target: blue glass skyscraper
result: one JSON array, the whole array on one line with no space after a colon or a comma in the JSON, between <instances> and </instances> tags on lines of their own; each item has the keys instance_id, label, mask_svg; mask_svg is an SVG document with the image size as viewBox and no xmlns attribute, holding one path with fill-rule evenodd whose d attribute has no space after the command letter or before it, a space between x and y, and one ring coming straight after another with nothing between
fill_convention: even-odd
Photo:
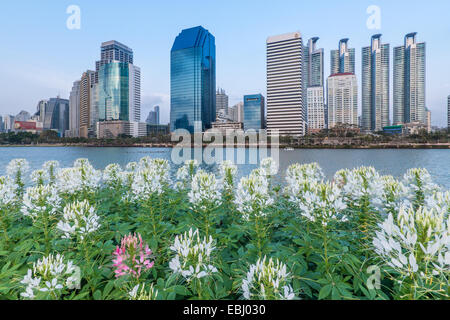
<instances>
[{"instance_id":1,"label":"blue glass skyscraper","mask_svg":"<svg viewBox=\"0 0 450 320\"><path fill-rule=\"evenodd\" d=\"M210 128L216 117L216 63L215 40L214 36L201 26L183 30L176 38L171 51L171 113L170 117L171 131L179 129L186 129L192 133L194 130L203 131Z\"/></svg>"},{"instance_id":2,"label":"blue glass skyscraper","mask_svg":"<svg viewBox=\"0 0 450 320\"><path fill-rule=\"evenodd\" d=\"M249 129L257 130L264 129L264 119L265 101L264 97L260 94L253 95L248 95L244 96L244 130L251 130Z\"/></svg>"},{"instance_id":3,"label":"blue glass skyscraper","mask_svg":"<svg viewBox=\"0 0 450 320\"><path fill-rule=\"evenodd\" d=\"M111 62L100 67L99 74L99 100L98 104L99 114L99 121L105 121L118 120L129 121L129 68L128 64L117 62Z\"/></svg>"}]
</instances>

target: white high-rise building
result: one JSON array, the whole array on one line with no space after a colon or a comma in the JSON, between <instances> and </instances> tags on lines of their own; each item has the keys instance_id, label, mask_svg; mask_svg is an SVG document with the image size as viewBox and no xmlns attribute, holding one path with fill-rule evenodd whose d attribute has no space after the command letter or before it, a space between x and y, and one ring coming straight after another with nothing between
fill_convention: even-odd
<instances>
[{"instance_id":1,"label":"white high-rise building","mask_svg":"<svg viewBox=\"0 0 450 320\"><path fill-rule=\"evenodd\" d=\"M338 125L345 125L358 126L358 92L357 79L355 75L350 73L338 74L333 75L328 78L328 128L332 128Z\"/></svg>"},{"instance_id":2,"label":"white high-rise building","mask_svg":"<svg viewBox=\"0 0 450 320\"><path fill-rule=\"evenodd\" d=\"M228 109L228 118L234 122L238 122L243 123L244 121L244 108L243 110L244 105L243 102L239 102L239 103L229 108Z\"/></svg>"},{"instance_id":3,"label":"white high-rise building","mask_svg":"<svg viewBox=\"0 0 450 320\"><path fill-rule=\"evenodd\" d=\"M306 115L305 108L303 104L303 91L304 89L302 76L303 60L303 50L302 37L300 32L294 32L281 35L274 36L267 38L267 128L268 134L278 131L282 135L290 135L301 136L305 135L306 127Z\"/></svg>"},{"instance_id":4,"label":"white high-rise building","mask_svg":"<svg viewBox=\"0 0 450 320\"><path fill-rule=\"evenodd\" d=\"M307 112L308 128L308 132L313 133L326 129L325 105L324 92L324 50L315 48L319 38L316 37L309 40L307 48L305 46L304 57L305 67L303 71L305 87L306 87L306 98L304 98Z\"/></svg>"},{"instance_id":5,"label":"white high-rise building","mask_svg":"<svg viewBox=\"0 0 450 320\"><path fill-rule=\"evenodd\" d=\"M426 109L425 105L426 99L426 43L418 43L416 37L417 33L410 33L405 36L405 45L394 48L394 104L393 108L394 114L394 124L400 124L418 122L426 125Z\"/></svg>"},{"instance_id":6,"label":"white high-rise building","mask_svg":"<svg viewBox=\"0 0 450 320\"><path fill-rule=\"evenodd\" d=\"M14 130L14 125L15 117L11 115L5 115L4 120L4 131L6 132L10 132Z\"/></svg>"},{"instance_id":7,"label":"white high-rise building","mask_svg":"<svg viewBox=\"0 0 450 320\"><path fill-rule=\"evenodd\" d=\"M224 89L219 88L216 93L216 120L220 120L220 118L227 117L228 117L229 111L229 98Z\"/></svg>"},{"instance_id":8,"label":"white high-rise building","mask_svg":"<svg viewBox=\"0 0 450 320\"><path fill-rule=\"evenodd\" d=\"M448 128L450 131L450 94L448 97Z\"/></svg>"},{"instance_id":9,"label":"white high-rise building","mask_svg":"<svg viewBox=\"0 0 450 320\"><path fill-rule=\"evenodd\" d=\"M389 71L390 67L390 45L381 43L381 34L376 34L371 39L371 45L362 49L362 112L361 123L363 131L381 131L390 124L389 111L390 98L389 83L390 75Z\"/></svg>"},{"instance_id":10,"label":"white high-rise building","mask_svg":"<svg viewBox=\"0 0 450 320\"><path fill-rule=\"evenodd\" d=\"M70 93L69 102L69 129L65 136L72 137L79 137L80 121L80 89L81 81L79 80L73 83L72 89Z\"/></svg>"},{"instance_id":11,"label":"white high-rise building","mask_svg":"<svg viewBox=\"0 0 450 320\"><path fill-rule=\"evenodd\" d=\"M311 133L320 131L326 129L325 116L324 90L323 85L319 87L311 87L307 88L307 105L308 115L307 113L308 121L308 131Z\"/></svg>"},{"instance_id":12,"label":"white high-rise building","mask_svg":"<svg viewBox=\"0 0 450 320\"><path fill-rule=\"evenodd\" d=\"M129 64L129 122L140 122L141 118L141 71L139 67Z\"/></svg>"}]
</instances>

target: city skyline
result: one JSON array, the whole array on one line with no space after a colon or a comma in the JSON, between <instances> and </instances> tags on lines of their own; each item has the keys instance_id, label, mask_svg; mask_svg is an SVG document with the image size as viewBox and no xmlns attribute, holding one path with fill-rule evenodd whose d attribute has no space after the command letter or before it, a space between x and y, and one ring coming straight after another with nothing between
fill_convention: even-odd
<instances>
[{"instance_id":1,"label":"city skyline","mask_svg":"<svg viewBox=\"0 0 450 320\"><path fill-rule=\"evenodd\" d=\"M104 26L95 20L103 9L117 18L118 10L113 8L104 9L100 5L79 1L82 12L82 29L73 31L65 29L67 3L48 5L28 4L34 14L24 13L24 25L18 25L12 33L22 41L13 40L8 30L14 27L14 23L6 15L18 7L8 2L1 14L7 27L0 31L7 46L0 57L9 61L0 84L7 88L1 97L1 114L16 114L23 109L34 113L36 102L46 97L59 95L67 99L74 81L80 77L80 71L92 69L92 61L98 60L98 43L112 39L125 43L134 49L143 72L142 77L142 113L146 114L156 104L161 105L161 123L168 123L170 80L169 52L171 43L179 30L201 24L216 36L217 53L217 86L222 87L229 93L231 106L241 101L244 95L257 91L267 96L265 85L265 40L268 36L299 30L302 34L304 41L314 36L320 37L321 46L325 51L325 79L328 75L330 52L341 38L349 38L351 48L356 48L356 76L361 80L361 48L365 46L372 35L379 33L383 34L383 42L395 47L402 45L404 34L418 31L420 40L427 43L427 106L433 112L433 125L446 126L446 98L450 92L450 81L442 75L441 69L449 69L449 62L445 57L450 48L446 41L439 41L446 30L434 22L449 4L441 0L438 6L442 9L432 13L438 16L427 24L417 18L432 9L416 3L413 8L405 7L403 2L391 4L386 1L377 2L382 11L382 30L370 30L365 26L369 15L365 12L371 1L350 1L338 9L336 3L299 5L293 2L289 3L290 9L271 4L259 9L263 17L272 17L280 23L262 27L260 23L250 26L255 19L232 26L214 12L215 5L205 6L202 16L194 11L199 10L199 3L195 3L190 7L182 3L176 4L185 9L181 19L164 22L160 28L165 32L147 32L156 23L145 20L139 22L139 28L131 33L131 27L137 23L125 18L125 24L114 25L104 20ZM158 23L171 11L164 4L138 4L142 7L152 7ZM323 23L333 13L333 7L338 11L343 21L332 28ZM243 13L231 15L239 4L231 2L224 9L233 22ZM26 45L32 45L34 51L32 55L22 49ZM55 14L59 18L60 31L52 18ZM31 38L38 29L41 42ZM236 28L243 32L242 37L235 38ZM250 1L239 6L246 9L252 5ZM400 8L405 12L408 18L400 18ZM41 18L44 11L48 21L44 23ZM393 101L391 92L390 112L392 116ZM78 56L70 63L66 63L73 55ZM26 93L18 94L22 88L27 88ZM309 15L300 10L294 8L303 8ZM48 42L55 38L55 43Z\"/></svg>"}]
</instances>

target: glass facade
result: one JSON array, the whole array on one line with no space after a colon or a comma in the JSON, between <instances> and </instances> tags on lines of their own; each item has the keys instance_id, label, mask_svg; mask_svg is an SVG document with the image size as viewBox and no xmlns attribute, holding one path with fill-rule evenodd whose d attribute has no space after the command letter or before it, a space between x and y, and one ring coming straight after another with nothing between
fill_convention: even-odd
<instances>
[{"instance_id":1,"label":"glass facade","mask_svg":"<svg viewBox=\"0 0 450 320\"><path fill-rule=\"evenodd\" d=\"M412 33L405 36L405 45L394 49L394 124L398 124L414 122L426 123L426 113L425 102L426 94L425 90L426 68L426 43L416 43L416 33Z\"/></svg>"},{"instance_id":2,"label":"glass facade","mask_svg":"<svg viewBox=\"0 0 450 320\"><path fill-rule=\"evenodd\" d=\"M348 43L349 39L342 39L339 43L339 50L332 50L331 53L330 59L331 75L343 73L355 73L355 48L348 48Z\"/></svg>"},{"instance_id":3,"label":"glass facade","mask_svg":"<svg viewBox=\"0 0 450 320\"><path fill-rule=\"evenodd\" d=\"M264 117L265 101L264 97L260 94L254 95L248 95L244 96L244 130L248 130L253 129L255 130L264 129Z\"/></svg>"},{"instance_id":4,"label":"glass facade","mask_svg":"<svg viewBox=\"0 0 450 320\"><path fill-rule=\"evenodd\" d=\"M62 99L58 98L50 98L46 108L44 117L43 126L45 130L54 130L58 131L59 136L63 136L68 129L69 131L69 100Z\"/></svg>"},{"instance_id":5,"label":"glass facade","mask_svg":"<svg viewBox=\"0 0 450 320\"><path fill-rule=\"evenodd\" d=\"M210 128L216 117L216 66L215 37L202 27L200 26L194 28L183 30L177 37L171 51L171 131L179 129L185 129L192 133L196 130L203 131Z\"/></svg>"},{"instance_id":6,"label":"glass facade","mask_svg":"<svg viewBox=\"0 0 450 320\"><path fill-rule=\"evenodd\" d=\"M361 125L364 131L382 131L383 127L389 126L390 122L389 115L390 93L389 89L390 49L390 44L381 44L381 34L372 36L371 46L362 48L362 110Z\"/></svg>"},{"instance_id":7,"label":"glass facade","mask_svg":"<svg viewBox=\"0 0 450 320\"><path fill-rule=\"evenodd\" d=\"M127 63L113 62L101 66L99 71L98 102L98 113L99 121L105 121L118 120L129 121L129 66Z\"/></svg>"},{"instance_id":8,"label":"glass facade","mask_svg":"<svg viewBox=\"0 0 450 320\"><path fill-rule=\"evenodd\" d=\"M305 49L305 56L304 79L307 79L304 83L306 88L304 102L306 105L308 124L308 131L311 132L319 131L326 128L326 124L325 102L324 95L324 50L316 48L317 43L319 39L317 36L309 40L308 45Z\"/></svg>"}]
</instances>

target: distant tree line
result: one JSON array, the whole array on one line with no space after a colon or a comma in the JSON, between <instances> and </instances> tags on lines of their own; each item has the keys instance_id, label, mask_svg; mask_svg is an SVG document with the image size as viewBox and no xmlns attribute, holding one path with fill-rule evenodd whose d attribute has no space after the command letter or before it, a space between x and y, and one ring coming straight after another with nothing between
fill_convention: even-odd
<instances>
[{"instance_id":1,"label":"distant tree line","mask_svg":"<svg viewBox=\"0 0 450 320\"><path fill-rule=\"evenodd\" d=\"M284 145L308 145L317 146L336 143L342 145L355 146L377 144L405 144L412 143L417 144L440 143L450 143L450 134L446 129L429 133L425 130L421 130L416 134L407 136L397 135L392 135L382 132L371 134L363 134L353 129L337 128L335 129L325 130L299 138L285 136L279 137L279 142ZM86 144L96 146L129 146L137 144L171 144L171 135L156 134L144 137L135 138L127 135L121 135L116 138L107 139L87 138L62 138L54 131L45 131L39 134L34 134L27 132L18 132L0 133L0 145L27 145L50 144ZM270 136L268 140L270 143Z\"/></svg>"}]
</instances>

